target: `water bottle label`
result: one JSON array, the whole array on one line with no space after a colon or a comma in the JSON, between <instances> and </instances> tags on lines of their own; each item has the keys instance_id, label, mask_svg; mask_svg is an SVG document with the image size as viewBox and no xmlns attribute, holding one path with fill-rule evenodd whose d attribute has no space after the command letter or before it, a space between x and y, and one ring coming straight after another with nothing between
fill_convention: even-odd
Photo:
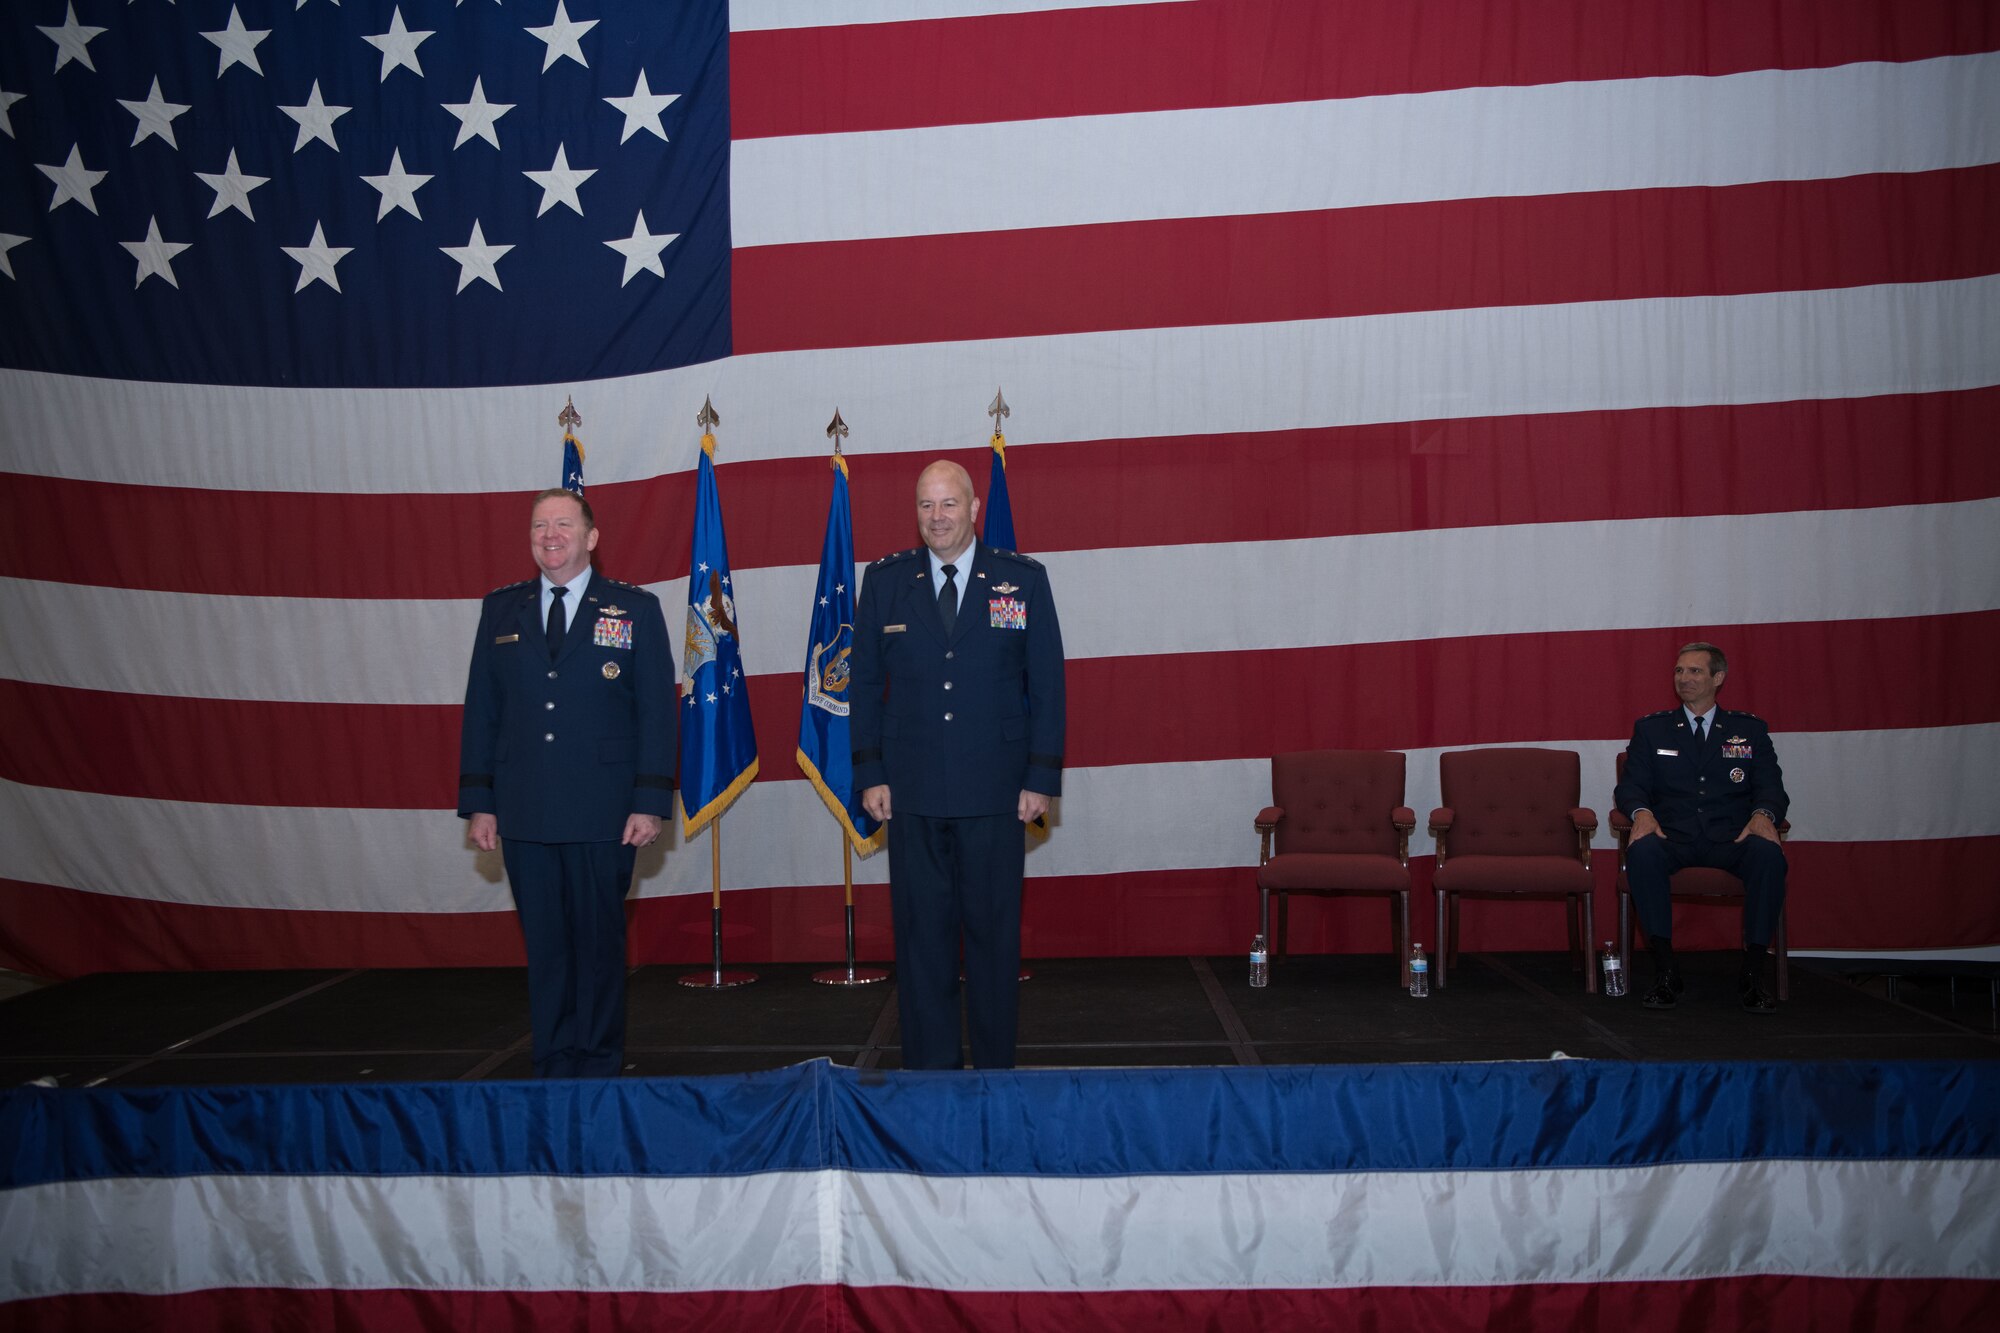
<instances>
[{"instance_id":1,"label":"water bottle label","mask_svg":"<svg viewBox=\"0 0 2000 1333\"><path fill-rule=\"evenodd\" d=\"M1422 959L1412 961L1409 969L1414 973L1427 973L1428 968L1427 961Z\"/></svg>"}]
</instances>

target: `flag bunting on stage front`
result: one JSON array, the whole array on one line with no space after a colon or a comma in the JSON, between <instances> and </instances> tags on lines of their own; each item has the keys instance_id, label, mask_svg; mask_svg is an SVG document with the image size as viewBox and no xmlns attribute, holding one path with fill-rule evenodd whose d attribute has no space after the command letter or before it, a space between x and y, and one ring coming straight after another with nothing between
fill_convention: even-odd
<instances>
[{"instance_id":1,"label":"flag bunting on stage front","mask_svg":"<svg viewBox=\"0 0 2000 1333\"><path fill-rule=\"evenodd\" d=\"M830 461L834 477L811 613L805 660L797 760L801 771L838 822L855 850L866 856L884 844L884 829L864 811L854 786L849 738L849 693L854 611L854 561L847 461L837 452Z\"/></svg>"},{"instance_id":2,"label":"flag bunting on stage front","mask_svg":"<svg viewBox=\"0 0 2000 1333\"><path fill-rule=\"evenodd\" d=\"M741 647L722 514L713 465L714 435L704 432L701 443L690 569L680 734L680 789L685 836L692 836L718 815L756 778L758 761L749 699L741 663Z\"/></svg>"}]
</instances>

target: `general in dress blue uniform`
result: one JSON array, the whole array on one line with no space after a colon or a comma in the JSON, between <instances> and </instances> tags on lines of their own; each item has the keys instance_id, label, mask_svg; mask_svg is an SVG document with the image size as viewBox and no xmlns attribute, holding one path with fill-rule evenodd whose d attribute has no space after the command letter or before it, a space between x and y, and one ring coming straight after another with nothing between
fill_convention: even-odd
<instances>
[{"instance_id":1,"label":"general in dress blue uniform","mask_svg":"<svg viewBox=\"0 0 2000 1333\"><path fill-rule=\"evenodd\" d=\"M1063 657L1058 619L1044 568L1031 558L977 544L974 535L979 505L965 469L943 460L926 467L917 486L918 522L926 546L879 559L866 570L856 615L850 692L854 782L870 815L887 824L903 1067L913 1069L960 1068L959 954L962 940L966 982L966 1024L975 1068L1011 1068L1015 1057L1025 823L1042 815L1060 791L1065 721Z\"/></svg>"},{"instance_id":2,"label":"general in dress blue uniform","mask_svg":"<svg viewBox=\"0 0 2000 1333\"><path fill-rule=\"evenodd\" d=\"M484 851L500 844L527 950L534 1068L539 1077L602 1077L618 1074L624 1054L626 961L624 901L632 880L637 848L658 839L672 799L677 720L674 667L662 609L653 593L594 574L589 563L599 537L589 505L575 493L557 488L537 496L531 512L531 548L541 576L492 591L484 600L465 694L458 804L473 843Z\"/></svg>"},{"instance_id":3,"label":"general in dress blue uniform","mask_svg":"<svg viewBox=\"0 0 2000 1333\"><path fill-rule=\"evenodd\" d=\"M1626 862L1627 878L1655 964L1656 982L1642 1002L1651 1009L1673 1008L1684 985L1673 960L1670 878L1679 869L1696 866L1720 868L1738 876L1745 884L1744 930L1745 956L1740 986L1743 1008L1755 1013L1773 1013L1777 1006L1764 981L1764 962L1785 894L1787 862L1776 828L1789 809L1779 764L1767 725L1752 713L1719 709L1715 699L1727 672L1726 657L1713 644L1693 643L1682 649L1675 666L1675 685L1682 707L1642 717L1635 725L1614 802L1634 822Z\"/></svg>"}]
</instances>

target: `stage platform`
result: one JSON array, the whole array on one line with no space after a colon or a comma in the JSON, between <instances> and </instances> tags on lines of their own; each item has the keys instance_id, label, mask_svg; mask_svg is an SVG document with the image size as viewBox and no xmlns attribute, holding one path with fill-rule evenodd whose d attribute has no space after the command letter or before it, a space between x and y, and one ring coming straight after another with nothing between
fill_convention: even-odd
<instances>
[{"instance_id":1,"label":"stage platform","mask_svg":"<svg viewBox=\"0 0 2000 1333\"><path fill-rule=\"evenodd\" d=\"M1020 1065L1052 1068L1462 1062L1570 1057L1633 1061L1786 1060L1988 1060L2000 1055L1983 991L1950 1008L1944 981L1903 980L1893 1000L1883 979L1843 975L1828 964L1793 960L1791 1001L1773 1017L1747 1015L1735 1005L1735 954L1685 954L1689 991L1672 1013L1643 1010L1636 992L1617 1000L1585 994L1561 954L1466 954L1445 992L1414 1000L1394 986L1392 962L1382 956L1296 956L1275 967L1270 987L1252 991L1241 956L1034 960L1022 992ZM410 1082L519 1079L530 1076L525 978L519 969L97 974L0 1000L0 1087L51 1078L59 1087ZM627 1074L642 1077L725 1074L779 1068L820 1057L861 1070L899 1068L894 980L852 989L815 984L812 965L756 966L757 983L719 992L681 986L687 966L644 966L631 974Z\"/></svg>"}]
</instances>

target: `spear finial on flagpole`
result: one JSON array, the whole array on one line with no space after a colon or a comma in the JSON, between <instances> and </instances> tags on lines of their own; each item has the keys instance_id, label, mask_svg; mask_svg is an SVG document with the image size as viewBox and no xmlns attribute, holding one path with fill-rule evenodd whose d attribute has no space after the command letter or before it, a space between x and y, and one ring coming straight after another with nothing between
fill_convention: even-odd
<instances>
[{"instance_id":1,"label":"spear finial on flagpole","mask_svg":"<svg viewBox=\"0 0 2000 1333\"><path fill-rule=\"evenodd\" d=\"M564 426L568 431L580 428L583 423L580 414L576 411L573 401L573 395L567 397L566 405L557 418L558 424Z\"/></svg>"},{"instance_id":2,"label":"spear finial on flagpole","mask_svg":"<svg viewBox=\"0 0 2000 1333\"><path fill-rule=\"evenodd\" d=\"M712 458L714 454L715 440L714 429L720 422L721 418L714 408L710 397L705 395L703 407L697 415L697 425L702 429L701 448Z\"/></svg>"},{"instance_id":3,"label":"spear finial on flagpole","mask_svg":"<svg viewBox=\"0 0 2000 1333\"><path fill-rule=\"evenodd\" d=\"M841 455L842 450L841 441L851 433L843 418L837 406L825 432L833 442L835 456Z\"/></svg>"},{"instance_id":4,"label":"spear finial on flagpole","mask_svg":"<svg viewBox=\"0 0 2000 1333\"><path fill-rule=\"evenodd\" d=\"M1011 415L1011 410L1004 400L1004 395L996 385L996 397L989 406L986 414L994 418L994 432L996 436L1002 434L1002 420Z\"/></svg>"}]
</instances>

